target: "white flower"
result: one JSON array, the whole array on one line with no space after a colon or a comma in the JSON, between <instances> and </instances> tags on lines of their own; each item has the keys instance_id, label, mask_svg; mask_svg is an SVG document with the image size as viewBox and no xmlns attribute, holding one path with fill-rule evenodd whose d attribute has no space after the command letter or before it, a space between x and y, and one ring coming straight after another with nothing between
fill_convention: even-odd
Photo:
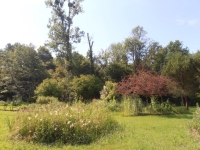
<instances>
[{"instance_id":1,"label":"white flower","mask_svg":"<svg viewBox=\"0 0 200 150\"><path fill-rule=\"evenodd\" d=\"M37 115L36 113L35 118L37 118L38 114Z\"/></svg>"},{"instance_id":2,"label":"white flower","mask_svg":"<svg viewBox=\"0 0 200 150\"><path fill-rule=\"evenodd\" d=\"M55 111L55 115L58 115L58 113L59 112Z\"/></svg>"}]
</instances>

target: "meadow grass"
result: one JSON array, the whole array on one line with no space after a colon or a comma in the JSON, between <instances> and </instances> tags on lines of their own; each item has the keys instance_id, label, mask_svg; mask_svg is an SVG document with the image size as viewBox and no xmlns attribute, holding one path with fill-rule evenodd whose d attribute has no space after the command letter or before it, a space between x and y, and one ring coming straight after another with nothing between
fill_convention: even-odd
<instances>
[{"instance_id":1,"label":"meadow grass","mask_svg":"<svg viewBox=\"0 0 200 150\"><path fill-rule=\"evenodd\" d=\"M10 149L15 150L52 150L66 150L80 150L84 149L105 150L111 150L115 149L120 150L167 150L171 149L176 150L196 150L200 149L200 140L190 132L187 125L192 119L192 112L195 108L190 109L190 114L162 115L158 115L127 117L123 117L114 112L113 115L118 122L123 126L124 130L105 136L94 142L88 145L63 145L58 143L54 145L46 145L35 143L30 143L23 141L10 140L8 137L9 131L7 124L7 117L11 118L16 116L16 112L0 111L0 150Z\"/></svg>"}]
</instances>

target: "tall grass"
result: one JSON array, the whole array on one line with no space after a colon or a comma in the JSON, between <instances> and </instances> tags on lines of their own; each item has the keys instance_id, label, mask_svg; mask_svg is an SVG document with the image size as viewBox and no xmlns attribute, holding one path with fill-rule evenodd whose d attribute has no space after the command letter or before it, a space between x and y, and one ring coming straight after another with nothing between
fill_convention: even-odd
<instances>
[{"instance_id":1,"label":"tall grass","mask_svg":"<svg viewBox=\"0 0 200 150\"><path fill-rule=\"evenodd\" d=\"M151 115L170 114L179 114L188 113L188 111L183 107L176 107L169 102L169 100L165 101L167 102L160 103L156 97L151 97L151 101L148 105L143 102L140 98L134 97L135 98L129 97L123 97L122 101L120 102L116 101L115 99L108 101L104 101L105 105L110 111L119 112L123 115L121 116L128 116L147 115Z\"/></svg>"},{"instance_id":2,"label":"tall grass","mask_svg":"<svg viewBox=\"0 0 200 150\"><path fill-rule=\"evenodd\" d=\"M110 116L108 110L99 103L97 102L88 105L78 102L70 106L71 105L60 103L53 103L51 104L31 107L22 112L19 112L15 122L12 124L11 131L11 137L14 137L14 139L20 139L28 141L43 143L52 143L57 142L55 143L72 144L87 144L92 142L96 140L102 136L112 132L119 127L118 123Z\"/></svg>"},{"instance_id":3,"label":"tall grass","mask_svg":"<svg viewBox=\"0 0 200 150\"><path fill-rule=\"evenodd\" d=\"M197 107L195 112L194 112L192 121L188 124L191 131L196 132L194 133L198 134L199 138L200 136L200 108L198 104L197 103Z\"/></svg>"}]
</instances>

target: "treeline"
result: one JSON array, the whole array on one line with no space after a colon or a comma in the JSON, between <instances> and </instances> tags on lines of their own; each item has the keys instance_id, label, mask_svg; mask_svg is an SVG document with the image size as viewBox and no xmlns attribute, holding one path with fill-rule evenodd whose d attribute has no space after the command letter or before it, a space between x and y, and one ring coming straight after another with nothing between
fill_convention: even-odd
<instances>
[{"instance_id":1,"label":"treeline","mask_svg":"<svg viewBox=\"0 0 200 150\"><path fill-rule=\"evenodd\" d=\"M171 96L182 98L183 103L188 101L188 98L194 98L199 90L200 52L191 55L188 48L183 47L183 44L179 41L170 42L165 48L158 44L160 43L149 40L146 36L146 32L142 27L138 26L132 30L132 37L126 39L122 43L112 44L107 50L102 50L96 55L92 56L92 64L88 53L86 57L80 54L76 51L72 52L72 62L69 67L69 63L64 57L58 56L53 58L51 53L48 47L42 46L37 49L37 51L33 45L24 45L19 43L11 44L7 44L5 48L0 51L0 64L1 68L0 77L0 94L2 100L13 99L22 97L24 101L33 102L37 99L38 96L52 96L57 97L62 101L72 101L76 99L81 99L84 101L89 101L100 96L99 90L101 91L106 81L111 81L114 83L118 83L118 95L139 95L146 98L154 96L162 97Z\"/></svg>"},{"instance_id":2,"label":"treeline","mask_svg":"<svg viewBox=\"0 0 200 150\"><path fill-rule=\"evenodd\" d=\"M73 49L73 44L80 42L85 33L78 27L73 27L73 18L84 11L81 5L82 0L76 0L73 2L68 2L68 10L66 14L65 0L45 0L46 6L52 9L52 16L49 20L48 29L49 27L49 40L45 44L37 49L32 45L26 45L18 43L12 44L7 44L4 48L0 50L0 99L2 100L22 98L24 101L33 102L40 96L51 96L56 97L61 101L73 101L78 99L87 102L95 98L100 98L100 93L104 93L101 97L117 98L124 95L130 96L134 95L138 95L145 98L148 103L149 97L160 97L163 101L163 97L179 97L188 109L188 99L196 97L199 91L200 79L200 51L194 54L190 54L189 49L183 46L182 42L178 41L171 41L168 45L164 47L157 42L152 40L147 37L147 32L140 26L135 27L131 32L131 37L126 38L123 42L111 44L107 49L101 50L98 54L94 54L92 47L93 43L88 35L89 49L85 57ZM109 87L102 87L105 83ZM53 51L56 57L51 56Z\"/></svg>"}]
</instances>

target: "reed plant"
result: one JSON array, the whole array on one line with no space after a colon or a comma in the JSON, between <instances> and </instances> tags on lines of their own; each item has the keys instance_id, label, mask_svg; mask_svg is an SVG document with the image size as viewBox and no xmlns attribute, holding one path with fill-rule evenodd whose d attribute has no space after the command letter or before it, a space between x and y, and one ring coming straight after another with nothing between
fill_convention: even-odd
<instances>
[{"instance_id":1,"label":"reed plant","mask_svg":"<svg viewBox=\"0 0 200 150\"><path fill-rule=\"evenodd\" d=\"M107 134L111 133L119 127L118 123L111 117L107 109L100 104L101 103L96 102L89 104L85 104L78 102L70 105L65 103L53 103L45 105L41 105L30 107L23 112L19 112L14 122L10 127L11 131L11 137L15 139L25 140L30 142L45 143L49 144L50 143L77 144L88 144Z\"/></svg>"}]
</instances>

